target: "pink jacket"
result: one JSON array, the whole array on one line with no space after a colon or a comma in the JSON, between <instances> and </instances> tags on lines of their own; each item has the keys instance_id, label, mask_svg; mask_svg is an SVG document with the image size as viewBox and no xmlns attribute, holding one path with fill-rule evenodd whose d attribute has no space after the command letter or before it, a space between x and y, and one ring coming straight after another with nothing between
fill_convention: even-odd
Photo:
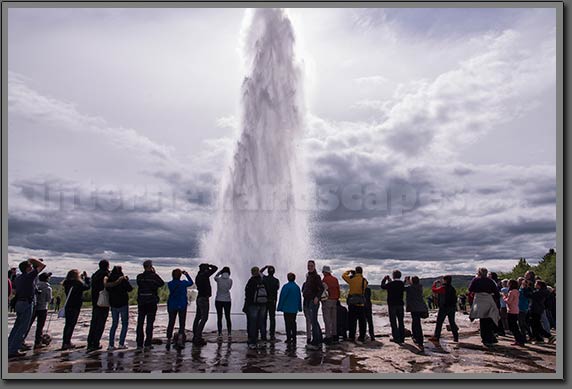
<instances>
[{"instance_id":1,"label":"pink jacket","mask_svg":"<svg viewBox=\"0 0 572 389\"><path fill-rule=\"evenodd\" d=\"M520 294L518 289L513 289L509 291L508 296L504 296L502 297L505 302L506 302L507 308L508 313L513 314L518 314L519 312L519 294Z\"/></svg>"}]
</instances>

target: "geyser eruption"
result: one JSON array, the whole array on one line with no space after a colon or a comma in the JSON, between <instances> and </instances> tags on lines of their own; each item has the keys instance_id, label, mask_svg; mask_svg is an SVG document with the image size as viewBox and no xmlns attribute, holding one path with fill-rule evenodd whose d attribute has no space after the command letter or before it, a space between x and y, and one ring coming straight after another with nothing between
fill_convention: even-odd
<instances>
[{"instance_id":1,"label":"geyser eruption","mask_svg":"<svg viewBox=\"0 0 572 389\"><path fill-rule=\"evenodd\" d=\"M229 168L221 181L221 190L217 212L211 232L203 240L202 253L204 258L213 263L230 265L233 279L233 310L239 311L242 306L245 283L250 276L250 267L273 264L282 285L286 282L286 273L293 270L297 275L297 280L302 282L309 253L309 239L308 216L302 203L307 195L299 144L303 129L303 100L301 88L301 73L296 65L294 53L294 35L291 23L282 9L258 9L253 12L251 23L246 35L245 54L247 58L248 74L242 85L241 133Z\"/></svg>"}]
</instances>

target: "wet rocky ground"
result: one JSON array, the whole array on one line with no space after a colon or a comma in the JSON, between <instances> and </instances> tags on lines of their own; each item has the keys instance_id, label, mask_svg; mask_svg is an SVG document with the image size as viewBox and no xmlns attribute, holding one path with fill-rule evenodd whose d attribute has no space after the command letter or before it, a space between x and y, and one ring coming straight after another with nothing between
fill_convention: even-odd
<instances>
[{"instance_id":1,"label":"wet rocky ground","mask_svg":"<svg viewBox=\"0 0 572 389\"><path fill-rule=\"evenodd\" d=\"M63 320L53 315L49 330L53 340L48 348L35 351L28 351L26 356L10 361L8 367L9 373L82 373L86 372L123 373L294 373L506 373L554 373L556 364L556 346L547 344L537 345L528 345L524 348L512 346L513 337L501 337L496 347L486 348L481 344L478 332L478 322L469 322L468 315L457 313L457 323L460 328L460 342L454 343L450 332L443 328L443 337L439 344L426 340L424 350L420 350L409 338L401 346L389 341L390 330L385 306L375 307L376 340L359 343L344 342L334 346L324 346L322 350L314 351L306 350L305 324L302 315L298 319L299 340L295 346L289 346L283 342L283 320L281 314L277 315L278 342L273 342L254 350L249 350L246 344L246 334L244 330L244 314L233 315L233 322L238 329L233 331L231 342L225 336L219 341L214 330L216 323L215 315L210 316L206 334L207 346L197 348L188 342L183 350L165 350L166 311L164 306L159 308L155 331L155 344L153 350L143 351L135 349L136 306L130 310L130 322L126 350L106 351L110 318L102 342L104 348L100 351L87 354L85 348L90 316L90 309L83 310L72 340L76 345L85 347L67 351L60 351ZM434 310L423 325L426 338L431 335L434 328L436 314ZM193 313L190 307L186 328L192 328ZM26 343L32 343L34 326ZM10 329L15 318L11 315L8 320ZM406 317L406 327L410 329L410 324Z\"/></svg>"}]
</instances>

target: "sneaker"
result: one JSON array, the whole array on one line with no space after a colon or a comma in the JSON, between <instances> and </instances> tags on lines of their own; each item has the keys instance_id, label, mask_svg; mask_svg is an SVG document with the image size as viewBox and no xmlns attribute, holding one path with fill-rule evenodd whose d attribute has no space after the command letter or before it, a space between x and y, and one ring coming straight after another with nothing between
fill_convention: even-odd
<instances>
[{"instance_id":1,"label":"sneaker","mask_svg":"<svg viewBox=\"0 0 572 389\"><path fill-rule=\"evenodd\" d=\"M48 345L41 343L36 343L38 344L34 344L34 350L44 348L46 348Z\"/></svg>"},{"instance_id":2,"label":"sneaker","mask_svg":"<svg viewBox=\"0 0 572 389\"><path fill-rule=\"evenodd\" d=\"M551 335L548 340L548 344L554 344L556 340L556 337L553 335Z\"/></svg>"},{"instance_id":3,"label":"sneaker","mask_svg":"<svg viewBox=\"0 0 572 389\"><path fill-rule=\"evenodd\" d=\"M223 337L222 333L218 333L217 338L217 340L222 341Z\"/></svg>"},{"instance_id":4,"label":"sneaker","mask_svg":"<svg viewBox=\"0 0 572 389\"><path fill-rule=\"evenodd\" d=\"M256 344L249 344L248 347L250 350L256 349L257 348Z\"/></svg>"},{"instance_id":5,"label":"sneaker","mask_svg":"<svg viewBox=\"0 0 572 389\"><path fill-rule=\"evenodd\" d=\"M66 344L62 345L62 346L61 350L65 350L74 349L75 347L75 345L71 344Z\"/></svg>"},{"instance_id":6,"label":"sneaker","mask_svg":"<svg viewBox=\"0 0 572 389\"><path fill-rule=\"evenodd\" d=\"M115 347L110 345L110 346L107 347L107 351L114 351L116 348Z\"/></svg>"},{"instance_id":7,"label":"sneaker","mask_svg":"<svg viewBox=\"0 0 572 389\"><path fill-rule=\"evenodd\" d=\"M490 347L494 347L494 343L483 343L484 346L490 348Z\"/></svg>"},{"instance_id":8,"label":"sneaker","mask_svg":"<svg viewBox=\"0 0 572 389\"><path fill-rule=\"evenodd\" d=\"M32 346L31 346L27 344L23 343L20 348L19 350L22 351L27 351L32 349Z\"/></svg>"},{"instance_id":9,"label":"sneaker","mask_svg":"<svg viewBox=\"0 0 572 389\"><path fill-rule=\"evenodd\" d=\"M317 345L311 344L307 344L306 347L309 350L321 350L321 347Z\"/></svg>"},{"instance_id":10,"label":"sneaker","mask_svg":"<svg viewBox=\"0 0 572 389\"><path fill-rule=\"evenodd\" d=\"M129 348L125 345L119 344L121 345L118 345L117 349L124 350L122 349L127 349Z\"/></svg>"},{"instance_id":11,"label":"sneaker","mask_svg":"<svg viewBox=\"0 0 572 389\"><path fill-rule=\"evenodd\" d=\"M360 342L365 342L365 337L359 337L358 340Z\"/></svg>"}]
</instances>

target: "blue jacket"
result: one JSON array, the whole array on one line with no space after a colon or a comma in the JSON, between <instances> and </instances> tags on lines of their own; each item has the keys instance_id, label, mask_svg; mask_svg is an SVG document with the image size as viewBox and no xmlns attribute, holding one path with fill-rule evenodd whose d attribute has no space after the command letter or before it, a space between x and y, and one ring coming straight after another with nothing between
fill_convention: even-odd
<instances>
[{"instance_id":1,"label":"blue jacket","mask_svg":"<svg viewBox=\"0 0 572 389\"><path fill-rule=\"evenodd\" d=\"M277 307L277 311L281 311L287 313L297 313L298 311L302 311L302 306L301 291L298 285L294 281L290 281L283 286L280 293L279 300Z\"/></svg>"},{"instance_id":2,"label":"blue jacket","mask_svg":"<svg viewBox=\"0 0 572 389\"><path fill-rule=\"evenodd\" d=\"M187 291L187 287L193 286L193 282L190 276L186 274L187 281L183 280L173 280L169 282L168 281L169 295L167 303L168 310L174 310L185 309L188 304Z\"/></svg>"},{"instance_id":3,"label":"blue jacket","mask_svg":"<svg viewBox=\"0 0 572 389\"><path fill-rule=\"evenodd\" d=\"M520 288L519 291L519 311L528 311L529 309L529 298L532 292L530 288Z\"/></svg>"}]
</instances>

